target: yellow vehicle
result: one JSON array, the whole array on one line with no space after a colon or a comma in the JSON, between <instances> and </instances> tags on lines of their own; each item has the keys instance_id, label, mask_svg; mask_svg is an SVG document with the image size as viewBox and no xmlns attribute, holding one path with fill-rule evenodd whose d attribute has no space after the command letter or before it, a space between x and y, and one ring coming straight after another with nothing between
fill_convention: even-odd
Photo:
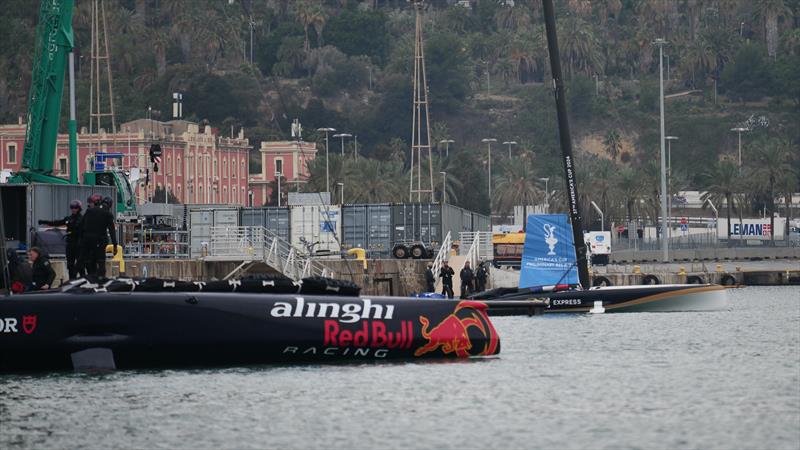
<instances>
[{"instance_id":1,"label":"yellow vehicle","mask_svg":"<svg viewBox=\"0 0 800 450\"><path fill-rule=\"evenodd\" d=\"M496 267L504 266L519 269L521 265L525 239L525 232L519 232L517 233L512 233L494 234L492 239L493 245L493 253L494 257L493 264Z\"/></svg>"}]
</instances>

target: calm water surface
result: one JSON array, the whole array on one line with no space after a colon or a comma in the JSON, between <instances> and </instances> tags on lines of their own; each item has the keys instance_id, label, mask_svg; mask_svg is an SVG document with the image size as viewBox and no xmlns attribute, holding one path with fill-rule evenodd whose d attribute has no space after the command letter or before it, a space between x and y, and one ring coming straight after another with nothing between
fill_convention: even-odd
<instances>
[{"instance_id":1,"label":"calm water surface","mask_svg":"<svg viewBox=\"0 0 800 450\"><path fill-rule=\"evenodd\" d=\"M503 342L499 358L464 362L262 367L220 370L121 372L102 376L65 373L41 376L0 376L0 448L34 447L151 448L199 447L364 448L741 448L800 449L800 288L746 288L732 291L733 311L714 313L617 314L498 318L494 320Z\"/></svg>"}]
</instances>

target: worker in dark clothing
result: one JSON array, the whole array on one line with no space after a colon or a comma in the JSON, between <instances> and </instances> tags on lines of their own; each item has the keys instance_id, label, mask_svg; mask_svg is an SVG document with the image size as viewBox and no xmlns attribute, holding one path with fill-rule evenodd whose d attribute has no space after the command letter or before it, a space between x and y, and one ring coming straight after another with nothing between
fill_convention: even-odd
<instances>
[{"instance_id":1,"label":"worker in dark clothing","mask_svg":"<svg viewBox=\"0 0 800 450\"><path fill-rule=\"evenodd\" d=\"M476 292L484 292L486 289L486 284L488 277L488 270L485 261L481 261L478 268L476 272Z\"/></svg>"},{"instance_id":2,"label":"worker in dark clothing","mask_svg":"<svg viewBox=\"0 0 800 450\"><path fill-rule=\"evenodd\" d=\"M443 290L442 294L448 296L446 297L450 299L454 298L454 293L452 285L453 281L454 271L449 265L447 261L444 261L439 275L442 279Z\"/></svg>"},{"instance_id":3,"label":"worker in dark clothing","mask_svg":"<svg viewBox=\"0 0 800 450\"><path fill-rule=\"evenodd\" d=\"M33 247L29 252L29 257L33 264L31 290L46 290L51 287L56 275L52 267L47 254L37 247Z\"/></svg>"},{"instance_id":4,"label":"worker in dark clothing","mask_svg":"<svg viewBox=\"0 0 800 450\"><path fill-rule=\"evenodd\" d=\"M114 222L114 217L110 211L102 207L103 198L96 194L91 197L94 207L88 209L83 217L80 236L83 259L87 275L101 278L105 278L105 263L106 257L105 250L110 236L115 256L117 252L117 240Z\"/></svg>"},{"instance_id":5,"label":"worker in dark clothing","mask_svg":"<svg viewBox=\"0 0 800 450\"><path fill-rule=\"evenodd\" d=\"M7 249L7 257L10 282L10 288L13 293L21 293L25 291L27 287L31 285L32 275L32 271L30 266L21 261L17 254L17 252L12 249Z\"/></svg>"},{"instance_id":6,"label":"worker in dark clothing","mask_svg":"<svg viewBox=\"0 0 800 450\"><path fill-rule=\"evenodd\" d=\"M470 262L466 261L464 266L460 272L461 284L461 294L460 298L464 299L473 292L473 283L474 273L470 266Z\"/></svg>"},{"instance_id":7,"label":"worker in dark clothing","mask_svg":"<svg viewBox=\"0 0 800 450\"><path fill-rule=\"evenodd\" d=\"M426 291L430 293L435 292L435 277L432 270L432 263L429 262L425 273Z\"/></svg>"},{"instance_id":8,"label":"worker in dark clothing","mask_svg":"<svg viewBox=\"0 0 800 450\"><path fill-rule=\"evenodd\" d=\"M66 238L66 257L67 267L70 279L75 279L83 275L83 270L79 262L80 250L79 246L80 230L82 217L81 213L82 205L79 200L73 200L70 204L70 210L71 214L60 220L49 221L43 220L37 221L41 225L45 225L57 227L66 225L67 229Z\"/></svg>"}]
</instances>

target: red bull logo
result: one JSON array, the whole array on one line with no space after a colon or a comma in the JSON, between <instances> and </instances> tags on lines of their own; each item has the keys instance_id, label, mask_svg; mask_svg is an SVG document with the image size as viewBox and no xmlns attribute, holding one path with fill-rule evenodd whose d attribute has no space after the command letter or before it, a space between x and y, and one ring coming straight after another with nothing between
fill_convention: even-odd
<instances>
[{"instance_id":1,"label":"red bull logo","mask_svg":"<svg viewBox=\"0 0 800 450\"><path fill-rule=\"evenodd\" d=\"M487 307L484 303L472 301L461 301L456 307L453 312L437 325L431 328L429 319L424 316L418 317L422 326L421 333L428 342L416 350L414 354L417 358L440 349L445 354L453 354L458 357L464 357L484 355L493 355L499 352L499 338L486 312ZM477 337L484 345L480 348L473 348L473 338Z\"/></svg>"}]
</instances>

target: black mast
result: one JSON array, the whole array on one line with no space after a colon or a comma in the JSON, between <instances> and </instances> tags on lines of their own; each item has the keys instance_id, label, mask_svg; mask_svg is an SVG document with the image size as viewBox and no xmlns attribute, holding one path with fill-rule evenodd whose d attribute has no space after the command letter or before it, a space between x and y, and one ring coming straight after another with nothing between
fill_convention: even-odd
<instances>
[{"instance_id":1,"label":"black mast","mask_svg":"<svg viewBox=\"0 0 800 450\"><path fill-rule=\"evenodd\" d=\"M578 200L577 181L567 114L565 102L563 78L558 47L554 9L552 0L542 0L543 4L548 46L558 118L559 135L565 173L566 182L577 262L580 283L585 288L590 287L590 282L586 257L586 248L583 235L582 219Z\"/></svg>"}]
</instances>

